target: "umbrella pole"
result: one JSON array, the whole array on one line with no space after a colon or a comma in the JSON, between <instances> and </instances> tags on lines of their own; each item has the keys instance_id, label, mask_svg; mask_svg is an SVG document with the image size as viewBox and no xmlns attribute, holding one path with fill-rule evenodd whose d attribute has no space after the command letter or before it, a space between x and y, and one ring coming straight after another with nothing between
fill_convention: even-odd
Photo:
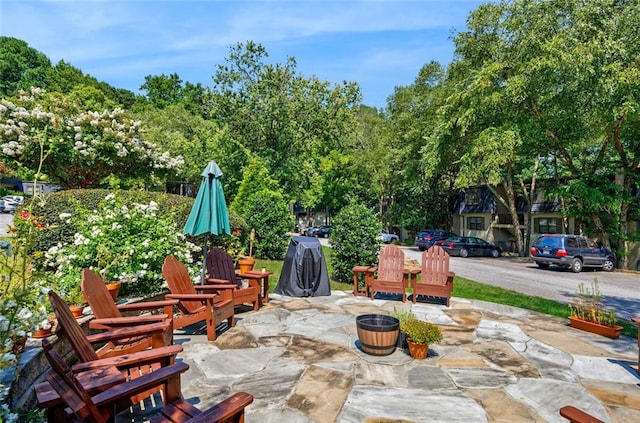
<instances>
[{"instance_id":1,"label":"umbrella pole","mask_svg":"<svg viewBox=\"0 0 640 423\"><path fill-rule=\"evenodd\" d=\"M205 271L206 261L207 247L207 243L208 233L204 233L203 249L203 253L202 258L203 260L201 272L200 284L203 285L205 280Z\"/></svg>"}]
</instances>

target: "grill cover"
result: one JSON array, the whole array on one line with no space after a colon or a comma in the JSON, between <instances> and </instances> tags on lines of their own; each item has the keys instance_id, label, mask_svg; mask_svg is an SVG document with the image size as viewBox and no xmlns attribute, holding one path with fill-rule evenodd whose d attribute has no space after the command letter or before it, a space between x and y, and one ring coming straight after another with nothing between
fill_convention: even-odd
<instances>
[{"instance_id":1,"label":"grill cover","mask_svg":"<svg viewBox=\"0 0 640 423\"><path fill-rule=\"evenodd\" d=\"M305 237L299 236L292 238L289 244L282 270L278 283L274 292L281 295L297 297L322 296L327 296L331 295L330 285L321 245L318 239L311 237Z\"/></svg>"}]
</instances>

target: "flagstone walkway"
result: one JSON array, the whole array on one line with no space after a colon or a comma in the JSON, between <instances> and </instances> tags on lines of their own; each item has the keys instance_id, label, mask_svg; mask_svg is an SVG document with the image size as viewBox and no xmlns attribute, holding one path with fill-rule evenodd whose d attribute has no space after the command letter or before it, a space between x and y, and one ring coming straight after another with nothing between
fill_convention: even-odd
<instances>
[{"instance_id":1,"label":"flagstone walkway","mask_svg":"<svg viewBox=\"0 0 640 423\"><path fill-rule=\"evenodd\" d=\"M484 302L453 298L450 308L436 304L373 300L336 291L329 297L291 298L274 295L261 311L238 314L237 326L223 333L211 344L204 335L176 332L175 341L185 347L179 357L191 366L182 379L183 395L203 410L236 391L246 391L254 395L254 402L247 409L246 423L369 422L567 422L557 412L563 405L574 405L605 421L622 422L640 421L640 378L636 372L638 353L636 340L625 337L613 340L567 327L565 320L521 309ZM414 360L400 349L385 358L367 355L358 348L355 317L367 313L389 314L395 307L409 307L420 318L437 324L443 329L444 339L440 344L432 345L427 360Z\"/></svg>"}]
</instances>

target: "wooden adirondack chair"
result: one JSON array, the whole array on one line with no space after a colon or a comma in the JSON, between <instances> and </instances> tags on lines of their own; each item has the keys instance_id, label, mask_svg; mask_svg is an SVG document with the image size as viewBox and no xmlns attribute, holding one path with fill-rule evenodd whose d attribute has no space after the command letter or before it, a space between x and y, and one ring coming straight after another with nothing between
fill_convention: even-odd
<instances>
[{"instance_id":1,"label":"wooden adirondack chair","mask_svg":"<svg viewBox=\"0 0 640 423\"><path fill-rule=\"evenodd\" d=\"M408 274L404 270L404 261L405 257L403 252L397 245L389 244L382 249L379 255L378 267L369 268L370 277L365 278L367 286L366 289L372 301L377 292L383 292L398 293L402 294L402 301L406 302L406 293L408 286Z\"/></svg>"},{"instance_id":2,"label":"wooden adirondack chair","mask_svg":"<svg viewBox=\"0 0 640 423\"><path fill-rule=\"evenodd\" d=\"M451 294L453 290L453 281L455 274L449 270L449 255L442 247L435 245L422 253L422 258L421 271L419 281L417 277L413 279L413 296L412 300L415 304L418 295L421 295L446 298L446 306L449 307Z\"/></svg>"},{"instance_id":3,"label":"wooden adirondack chair","mask_svg":"<svg viewBox=\"0 0 640 423\"><path fill-rule=\"evenodd\" d=\"M253 310L258 310L260 305L260 296L261 286L259 280L252 275L244 274L236 274L233 259L227 252L217 247L213 247L208 253L205 260L208 274L207 284L213 284L228 285L233 288L233 293L234 305L239 305L249 303L253 304ZM238 280L247 279L249 283L248 287L243 288L238 286Z\"/></svg>"},{"instance_id":4,"label":"wooden adirondack chair","mask_svg":"<svg viewBox=\"0 0 640 423\"><path fill-rule=\"evenodd\" d=\"M50 343L45 340L43 344L45 355L53 370L46 375L47 381L64 401L67 407L66 411L69 417L79 422L106 423L113 420L114 416L126 406L127 399L160 384L164 386L165 400L165 406L149 420L153 423L176 422L192 423L205 422L244 422L244 408L254 400L249 393L239 392L205 412L201 411L183 399L180 388L180 375L190 367L184 362L176 363L140 377L140 378L111 387L97 394L93 395L86 390L76 374L71 370Z\"/></svg>"},{"instance_id":5,"label":"wooden adirondack chair","mask_svg":"<svg viewBox=\"0 0 640 423\"><path fill-rule=\"evenodd\" d=\"M64 301L52 290L48 293L50 301L57 320L57 335L66 339L75 353L78 362L71 367L74 372L84 372L106 367L113 366L121 372L123 380L133 380L145 374L156 371L173 363L177 354L184 349L179 345L163 346L163 334L170 324L166 321L111 330L87 336L72 314ZM111 351L94 350L92 343L108 345L112 343L117 345L119 339L129 339L151 334L157 343L152 349L119 356L112 356ZM46 385L37 385L36 392L40 408L47 408L50 417L49 421L56 421L55 416L59 416L60 398L50 396L50 387ZM157 384L129 399L130 404L136 403L164 387ZM96 389L101 389L99 384Z\"/></svg>"},{"instance_id":6,"label":"wooden adirondack chair","mask_svg":"<svg viewBox=\"0 0 640 423\"><path fill-rule=\"evenodd\" d=\"M84 297L96 318L89 322L89 327L97 329L112 329L166 321L169 325L163 334L163 345L171 345L173 340L173 307L178 304L178 300L169 300L116 305L106 287L104 280L94 272L85 268L82 272L82 279L81 286ZM118 344L111 343L107 348L113 352L106 356L113 356L137 351L141 351L150 347L155 343L157 347L160 341L152 339L151 335L147 334L142 336L123 340L118 340ZM121 312L147 312L161 310L163 314L149 314L130 316L123 316Z\"/></svg>"},{"instance_id":7,"label":"wooden adirondack chair","mask_svg":"<svg viewBox=\"0 0 640 423\"><path fill-rule=\"evenodd\" d=\"M229 327L235 326L233 298L233 287L217 285L194 285L185 266L173 256L167 256L164 261L162 271L171 293L166 295L166 298L179 300L178 307L180 316L174 316L173 326L177 329L202 321L206 322L207 338L210 342L216 340L216 325L226 319Z\"/></svg>"}]
</instances>

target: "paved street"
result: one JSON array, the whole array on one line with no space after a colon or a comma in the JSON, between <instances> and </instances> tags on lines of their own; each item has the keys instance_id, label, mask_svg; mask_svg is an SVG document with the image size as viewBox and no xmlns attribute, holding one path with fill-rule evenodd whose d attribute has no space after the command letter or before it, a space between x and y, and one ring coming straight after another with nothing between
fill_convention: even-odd
<instances>
[{"instance_id":1,"label":"paved street","mask_svg":"<svg viewBox=\"0 0 640 423\"><path fill-rule=\"evenodd\" d=\"M13 218L13 214L7 213L0 213L0 237L6 236L8 234L7 229L8 225L12 224Z\"/></svg>"}]
</instances>

